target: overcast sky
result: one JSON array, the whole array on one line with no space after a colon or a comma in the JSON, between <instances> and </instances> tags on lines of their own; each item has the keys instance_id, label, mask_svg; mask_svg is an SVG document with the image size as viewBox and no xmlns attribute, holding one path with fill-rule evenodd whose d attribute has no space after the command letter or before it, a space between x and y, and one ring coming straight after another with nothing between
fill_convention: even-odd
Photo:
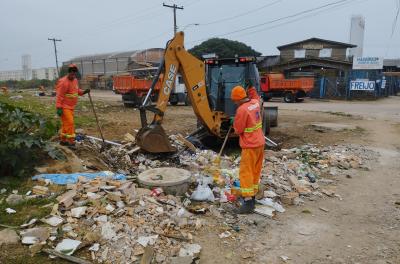
<instances>
[{"instance_id":1,"label":"overcast sky","mask_svg":"<svg viewBox=\"0 0 400 264\"><path fill-rule=\"evenodd\" d=\"M31 54L33 68L55 66L53 43L47 40L50 36L62 39L58 44L59 60L61 62L80 55L158 47L164 47L165 43L173 34L173 10L162 6L163 1L155 0L115 0L111 1L101 0L0 0L0 37L0 70L21 69L21 54ZM364 56L384 56L388 58L400 58L400 21L398 21L396 30L391 38L392 26L396 13L398 0L233 0L175 0L176 4L184 6L184 10L177 10L177 21L180 29L185 28L186 47L189 48L210 37L222 37L244 42L265 55L278 54L277 46L312 37L318 37L338 41L349 42L350 15L359 14L365 16L366 25L364 45ZM320 9L316 8L335 2L339 3ZM164 0L168 4L172 4L171 0ZM314 8L314 12L306 12ZM192 23L200 23L193 27ZM301 15L295 15L303 11Z\"/></svg>"}]
</instances>

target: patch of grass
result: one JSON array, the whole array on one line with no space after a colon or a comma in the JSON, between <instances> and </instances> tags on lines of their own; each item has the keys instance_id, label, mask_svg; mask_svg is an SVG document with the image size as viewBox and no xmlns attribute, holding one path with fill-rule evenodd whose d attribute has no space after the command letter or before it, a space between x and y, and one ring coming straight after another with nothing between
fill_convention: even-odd
<instances>
[{"instance_id":1,"label":"patch of grass","mask_svg":"<svg viewBox=\"0 0 400 264\"><path fill-rule=\"evenodd\" d=\"M47 198L35 198L33 199L25 200L20 203L16 205L10 205L5 202L5 199L0 205L0 223L3 224L13 226L18 226L28 221L33 218L39 219L44 217L50 213L52 209L52 206L44 208L42 206L52 203L56 202L55 198L51 199ZM9 214L5 212L6 208L11 208L17 211L15 214Z\"/></svg>"},{"instance_id":2,"label":"patch of grass","mask_svg":"<svg viewBox=\"0 0 400 264\"><path fill-rule=\"evenodd\" d=\"M0 102L6 103L13 106L18 107L26 111L33 113L37 113L48 120L51 120L57 124L57 127L61 127L60 120L56 115L56 109L53 101L49 101L45 102L43 98L32 95L26 92L22 93L13 93L8 96L0 95ZM88 101L78 100L75 113L75 123L76 127L83 127L81 128L90 127L95 125L95 119L92 112L90 104ZM100 109L105 107L104 103L95 103L96 109ZM15 100L8 98L11 96L16 96L17 95L21 95L24 97L21 99ZM84 112L83 109L87 109ZM55 98L52 99L55 100Z\"/></svg>"}]
</instances>

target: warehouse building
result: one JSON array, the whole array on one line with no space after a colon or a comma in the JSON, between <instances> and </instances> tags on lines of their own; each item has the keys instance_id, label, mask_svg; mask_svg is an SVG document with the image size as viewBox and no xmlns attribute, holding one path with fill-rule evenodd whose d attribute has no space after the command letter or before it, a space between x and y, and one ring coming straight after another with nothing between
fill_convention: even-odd
<instances>
[{"instance_id":1,"label":"warehouse building","mask_svg":"<svg viewBox=\"0 0 400 264\"><path fill-rule=\"evenodd\" d=\"M158 48L152 48L150 49L121 52L107 53L100 54L79 56L71 59L63 63L63 65L67 65L73 63L77 65L82 78L96 76L110 76L124 74L128 74L138 69L158 66L159 63L164 52L164 49Z\"/></svg>"}]
</instances>

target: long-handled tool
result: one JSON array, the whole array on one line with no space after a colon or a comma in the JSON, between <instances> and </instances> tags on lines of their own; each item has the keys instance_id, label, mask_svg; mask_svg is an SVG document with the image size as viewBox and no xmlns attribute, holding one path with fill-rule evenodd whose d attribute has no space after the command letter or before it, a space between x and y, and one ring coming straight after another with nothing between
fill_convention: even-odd
<instances>
[{"instance_id":1,"label":"long-handled tool","mask_svg":"<svg viewBox=\"0 0 400 264\"><path fill-rule=\"evenodd\" d=\"M224 141L218 154L218 155L214 161L215 164L219 165L220 161L220 158L224 149L230 134L232 128L232 124L229 128L224 140Z\"/></svg>"},{"instance_id":2,"label":"long-handled tool","mask_svg":"<svg viewBox=\"0 0 400 264\"><path fill-rule=\"evenodd\" d=\"M102 146L100 150L101 153L104 149L105 145L105 140L99 123L98 119L93 102L92 99L91 94L89 91L88 95L91 106L95 117L98 130L102 140Z\"/></svg>"}]
</instances>

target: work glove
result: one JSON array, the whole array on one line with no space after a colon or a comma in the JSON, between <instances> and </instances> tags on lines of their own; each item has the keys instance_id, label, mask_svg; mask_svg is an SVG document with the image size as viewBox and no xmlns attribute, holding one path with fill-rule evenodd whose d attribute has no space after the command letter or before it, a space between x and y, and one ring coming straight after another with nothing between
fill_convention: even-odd
<instances>
[{"instance_id":1,"label":"work glove","mask_svg":"<svg viewBox=\"0 0 400 264\"><path fill-rule=\"evenodd\" d=\"M85 89L83 92L83 94L85 94L90 93L90 89Z\"/></svg>"},{"instance_id":2,"label":"work glove","mask_svg":"<svg viewBox=\"0 0 400 264\"><path fill-rule=\"evenodd\" d=\"M60 118L61 117L63 113L63 109L61 108L57 108L57 114Z\"/></svg>"},{"instance_id":3,"label":"work glove","mask_svg":"<svg viewBox=\"0 0 400 264\"><path fill-rule=\"evenodd\" d=\"M232 127L234 123L234 117L230 117L229 122Z\"/></svg>"}]
</instances>

